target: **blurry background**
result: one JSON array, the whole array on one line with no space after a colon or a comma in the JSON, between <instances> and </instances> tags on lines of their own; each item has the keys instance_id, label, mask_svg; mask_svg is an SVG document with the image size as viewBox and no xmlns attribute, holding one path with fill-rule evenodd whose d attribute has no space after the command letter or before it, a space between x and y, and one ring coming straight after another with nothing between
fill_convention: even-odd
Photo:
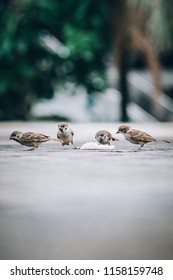
<instances>
[{"instance_id":1,"label":"blurry background","mask_svg":"<svg viewBox=\"0 0 173 280\"><path fill-rule=\"evenodd\" d=\"M172 121L173 117L173 25L173 0L155 0L151 1L129 0L102 0L98 1L88 0L56 0L0 0L0 120L27 120L42 119L90 122L107 121Z\"/></svg>"},{"instance_id":2,"label":"blurry background","mask_svg":"<svg viewBox=\"0 0 173 280\"><path fill-rule=\"evenodd\" d=\"M173 144L173 77L173 1L169 0L98 0L0 0L0 121L0 197L0 259L150 259L173 259ZM9 135L15 130L41 132L55 137L57 130L56 122L62 120L73 122L70 126L75 132L75 145L80 146L87 141L95 141L95 133L100 129L107 129L114 134L120 122L135 122L135 128L145 131L157 138L171 140L171 145L160 141L146 145L141 151L137 152L138 147L126 141L122 135L117 136L120 141L116 141L114 151L94 151L74 150L71 146L63 147L55 142L44 144L33 152L27 152L19 144L9 140ZM51 120L42 122L38 120Z\"/></svg>"}]
</instances>

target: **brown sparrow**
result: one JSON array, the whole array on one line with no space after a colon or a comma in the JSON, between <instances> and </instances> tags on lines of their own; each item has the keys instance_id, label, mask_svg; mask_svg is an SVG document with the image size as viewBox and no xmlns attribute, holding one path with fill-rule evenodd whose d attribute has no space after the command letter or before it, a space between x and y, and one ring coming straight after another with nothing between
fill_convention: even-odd
<instances>
[{"instance_id":1,"label":"brown sparrow","mask_svg":"<svg viewBox=\"0 0 173 280\"><path fill-rule=\"evenodd\" d=\"M140 131L135 129L132 129L130 126L126 125L121 125L116 133L122 133L126 140L132 143L133 144L139 144L141 148L147 143L152 142L157 140L145 132ZM161 140L168 143L170 143L170 142L166 140Z\"/></svg>"},{"instance_id":2,"label":"brown sparrow","mask_svg":"<svg viewBox=\"0 0 173 280\"><path fill-rule=\"evenodd\" d=\"M99 143L100 144L104 145L106 144L110 145L110 141L112 140L113 141L117 140L115 141L120 141L117 139L113 138L110 132L106 130L100 130L96 133L95 137L96 139Z\"/></svg>"},{"instance_id":3,"label":"brown sparrow","mask_svg":"<svg viewBox=\"0 0 173 280\"><path fill-rule=\"evenodd\" d=\"M57 137L60 141L61 140L63 146L65 145L69 145L71 143L75 149L79 148L75 145L74 146L73 140L74 134L73 130L69 127L67 123L62 122L58 124L58 128Z\"/></svg>"},{"instance_id":4,"label":"brown sparrow","mask_svg":"<svg viewBox=\"0 0 173 280\"><path fill-rule=\"evenodd\" d=\"M29 132L22 133L21 131L15 131L10 135L9 140L13 140L21 144L22 145L32 147L32 148L27 151L36 150L34 149L38 148L39 144L52 140L58 141L62 142L60 140L54 139L49 136L44 135L44 134Z\"/></svg>"}]
</instances>

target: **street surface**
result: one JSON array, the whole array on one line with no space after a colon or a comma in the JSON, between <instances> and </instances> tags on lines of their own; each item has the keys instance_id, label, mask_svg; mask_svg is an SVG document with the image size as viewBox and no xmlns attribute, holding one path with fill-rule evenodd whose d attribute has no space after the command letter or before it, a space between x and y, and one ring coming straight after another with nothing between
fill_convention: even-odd
<instances>
[{"instance_id":1,"label":"street surface","mask_svg":"<svg viewBox=\"0 0 173 280\"><path fill-rule=\"evenodd\" d=\"M115 135L119 124L92 123L88 124L72 123L71 127L75 133L74 143L79 146L87 142L95 141L94 136L99 129L106 129L121 141L112 142L115 146L115 151L99 151L75 150L71 145L62 147L60 143L51 142L40 145L38 149L32 152L24 151L28 148L8 139L13 130L30 131L44 133L56 138L57 124L52 122L33 123L1 122L0 127L0 259L115 259L173 259L173 123L133 124L134 128L146 131L154 137L170 140L170 144L159 141L145 145L142 150L138 150L138 146L125 141L122 135Z\"/></svg>"}]
</instances>

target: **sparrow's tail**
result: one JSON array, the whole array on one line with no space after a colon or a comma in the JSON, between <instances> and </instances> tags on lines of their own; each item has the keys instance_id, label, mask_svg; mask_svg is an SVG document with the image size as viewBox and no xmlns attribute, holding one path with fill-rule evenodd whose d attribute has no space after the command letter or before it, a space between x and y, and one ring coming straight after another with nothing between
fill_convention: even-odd
<instances>
[{"instance_id":1,"label":"sparrow's tail","mask_svg":"<svg viewBox=\"0 0 173 280\"><path fill-rule=\"evenodd\" d=\"M61 143L63 143L63 141L62 140L49 137L49 140L53 141L57 141Z\"/></svg>"},{"instance_id":2,"label":"sparrow's tail","mask_svg":"<svg viewBox=\"0 0 173 280\"><path fill-rule=\"evenodd\" d=\"M161 139L157 139L157 141L168 143L172 143L170 141Z\"/></svg>"},{"instance_id":3,"label":"sparrow's tail","mask_svg":"<svg viewBox=\"0 0 173 280\"><path fill-rule=\"evenodd\" d=\"M166 140L161 140L166 143L172 143L170 141Z\"/></svg>"},{"instance_id":4,"label":"sparrow's tail","mask_svg":"<svg viewBox=\"0 0 173 280\"><path fill-rule=\"evenodd\" d=\"M114 138L112 138L112 141L120 141L118 139Z\"/></svg>"}]
</instances>

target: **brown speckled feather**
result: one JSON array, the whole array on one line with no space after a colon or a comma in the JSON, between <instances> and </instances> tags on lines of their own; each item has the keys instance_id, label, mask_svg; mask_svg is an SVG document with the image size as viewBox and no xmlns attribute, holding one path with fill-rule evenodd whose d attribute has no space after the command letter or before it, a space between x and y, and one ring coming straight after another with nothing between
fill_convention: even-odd
<instances>
[{"instance_id":1,"label":"brown speckled feather","mask_svg":"<svg viewBox=\"0 0 173 280\"><path fill-rule=\"evenodd\" d=\"M132 140L134 141L138 141L147 142L145 143L155 141L157 140L153 138L148 134L144 132L138 130L132 129L129 133Z\"/></svg>"},{"instance_id":2,"label":"brown speckled feather","mask_svg":"<svg viewBox=\"0 0 173 280\"><path fill-rule=\"evenodd\" d=\"M50 140L50 137L43 134L38 133L26 132L27 133L23 133L21 137L21 140L25 142L25 143L29 143L33 142L38 143L45 142Z\"/></svg>"}]
</instances>

